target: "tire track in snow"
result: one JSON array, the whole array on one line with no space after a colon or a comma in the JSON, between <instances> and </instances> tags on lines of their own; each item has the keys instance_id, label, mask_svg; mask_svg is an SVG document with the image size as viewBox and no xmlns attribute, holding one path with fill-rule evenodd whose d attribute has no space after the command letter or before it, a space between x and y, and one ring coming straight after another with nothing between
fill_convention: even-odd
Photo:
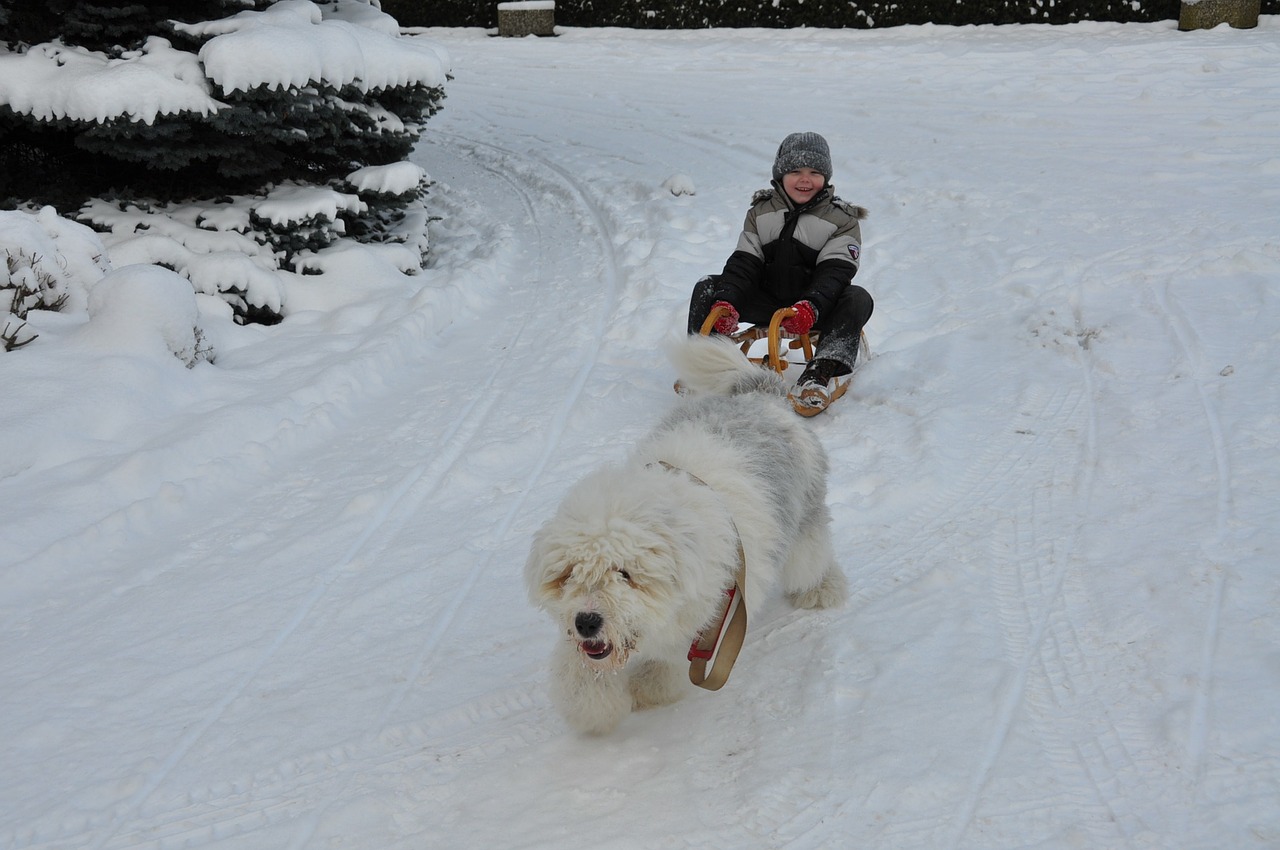
<instances>
[{"instance_id":1,"label":"tire track in snow","mask_svg":"<svg viewBox=\"0 0 1280 850\"><path fill-rule=\"evenodd\" d=\"M1013 558L1000 558L1001 542L993 547L993 563L1007 562L1006 570L994 580L1009 658L1016 663L1015 683L1005 698L986 754L955 825L951 848L958 846L974 820L981 797L1014 722L1024 720L1034 732L1062 790L1042 799L1043 808L1057 810L1055 825L1085 833L1091 846L1125 846L1140 836L1169 832L1168 825L1148 822L1147 815L1170 798L1185 795L1185 783L1167 770L1163 749L1145 724L1128 716L1124 683L1098 677L1090 668L1089 653L1082 644L1081 629L1089 630L1090 597L1077 568L1082 564L1074 554L1085 531L1097 457L1097 417L1092 362L1077 303L1075 335L1081 342L1081 384L1087 405L1085 435L1074 484L1065 477L1036 492L1032 501L1018 508L1008 539ZM1069 511L1077 517L1074 533L1058 547L1040 541L1037 517L1060 517ZM1037 811L1033 804L1014 813L993 814L987 820L1028 817ZM1058 510L1053 495L1075 492L1074 504ZM1003 828L1027 831L1036 823L1005 822ZM1215 610L1222 604L1219 594L1212 604Z\"/></svg>"},{"instance_id":2,"label":"tire track in snow","mask_svg":"<svg viewBox=\"0 0 1280 850\"><path fill-rule=\"evenodd\" d=\"M541 158L527 157L530 161L557 174L576 208L587 215L596 237L604 268L604 298L591 331L587 349L578 354L579 365L544 438L542 451L506 512L493 530L494 539L500 540L505 538L548 465L565 432L570 414L580 398L598 359L609 317L616 306L619 276L616 258L604 216L580 185L563 169ZM383 728L430 666L465 603L469 599L481 576L489 572L496 551L492 548L484 558L469 569L461 586L452 594L417 653L401 687L397 689L379 717L376 726ZM530 189L511 177L508 167L516 154L512 151L489 143L448 134L456 146L470 146L472 151L487 150L498 154L498 159L484 165L485 169L499 176L519 194L532 216L536 242L540 247L544 241ZM354 772L349 770L324 803L308 811L289 845L291 849L305 847L321 823L325 811L343 797ZM518 346L512 343L504 360L509 360ZM498 394L485 392L491 406ZM450 465L462 454L459 447Z\"/></svg>"},{"instance_id":3,"label":"tire track in snow","mask_svg":"<svg viewBox=\"0 0 1280 850\"><path fill-rule=\"evenodd\" d=\"M440 442L446 449L430 463L420 463L401 479L347 550L329 567L252 664L190 728L110 820L90 846L91 850L102 850L133 819L179 763L284 646L379 532L393 532L408 520L426 496L436 489L488 421L488 413L502 394L491 391L499 375L508 370L517 345L508 345L505 356L490 370L483 385L473 395ZM565 430L571 410L580 397L598 357L608 319L617 300L617 262L602 213L570 175L549 162L535 160L558 176L580 211L585 211L593 226L604 264L605 299L590 333L591 345L579 355L579 366L546 437L539 459L495 532L498 539L506 535L549 462ZM406 683L416 681L438 648L479 578L492 562L493 554L470 570L461 588L455 592L420 651ZM516 189L533 218L537 246L544 243L530 191L504 171L505 159L484 167ZM327 805L309 813L310 829L300 830L291 846L305 844ZM409 684L399 689L378 720L380 728L408 694ZM454 138L510 157L516 154L492 144ZM531 320L525 314L515 337L522 335ZM341 796L341 787L329 800L329 806Z\"/></svg>"},{"instance_id":4,"label":"tire track in snow","mask_svg":"<svg viewBox=\"0 0 1280 850\"><path fill-rule=\"evenodd\" d=\"M1015 409L1004 429L993 429L980 454L964 468L964 472L936 490L930 499L900 524L915 531L902 535L906 545L867 559L852 585L847 607L855 611L920 578L937 564L930 555L948 545L948 532L962 526L976 508L1002 500L1011 482L1021 479L1026 466L1033 462L1043 442L1037 436L1023 433L1024 413Z\"/></svg>"},{"instance_id":5,"label":"tire track in snow","mask_svg":"<svg viewBox=\"0 0 1280 850\"><path fill-rule=\"evenodd\" d=\"M1042 443L1051 464L1039 473L1043 481L1014 506L1012 520L996 527L1001 533L992 542L992 564L1005 566L992 576L1008 657L1015 667L1014 681L1001 704L991 738L955 824L949 848L958 846L974 821L981 798L1015 722L1022 718L1035 732L1061 789L1053 789L1002 817L1033 818L1029 823L1005 823L1004 828L1027 832L1036 826L1036 812L1056 811L1056 826L1086 833L1091 846L1118 846L1151 827L1141 817L1146 803L1162 798L1170 789L1150 787L1148 777L1158 773L1158 747L1144 727L1116 716L1126 702L1122 683L1100 681L1091 671L1080 634L1091 614L1089 592L1081 583L1082 558L1076 554L1086 532L1098 458L1098 427L1090 331L1083 325L1079 296L1075 300L1073 335L1080 344L1080 382L1062 401L1036 404L1054 426ZM1062 516L1074 516L1073 531L1065 540L1046 540L1039 530L1060 525ZM1067 473L1052 459L1065 457L1073 449L1079 454ZM1056 496L1071 493L1070 505L1060 506ZM1122 690L1111 696L1103 692L1108 687ZM1053 452L1052 442L1069 441Z\"/></svg>"},{"instance_id":6,"label":"tire track in snow","mask_svg":"<svg viewBox=\"0 0 1280 850\"><path fill-rule=\"evenodd\" d=\"M1035 421L1045 423L1036 430L1016 474L1005 478L1003 496L993 501L992 506L1009 506L1012 520L992 525L991 567L1008 653L1013 663L1012 680L999 703L990 736L953 823L951 835L943 846L956 850L972 823L1018 714L1026 702L1033 670L1042 653L1056 653L1053 641L1045 641L1062 595L1063 584L1074 557L1074 540L1067 541L1066 550L1061 552L1052 540L1045 542L1039 532L1042 517L1053 516L1052 503L1047 511L1039 506L1045 501L1051 502L1058 485L1054 478L1056 454L1053 445L1060 434L1071 431L1068 427L1084 396L1078 387L1056 387L1046 402L1037 403ZM1088 477L1094 464L1089 456L1078 467Z\"/></svg>"},{"instance_id":7,"label":"tire track in snow","mask_svg":"<svg viewBox=\"0 0 1280 850\"><path fill-rule=\"evenodd\" d=\"M431 462L418 464L393 487L388 496L347 550L324 571L318 581L266 647L240 676L185 734L146 779L139 790L113 816L108 826L91 845L92 850L101 850L140 809L177 765L276 655L327 595L377 533L397 518L396 527L407 521L426 494L437 488L484 423L498 396L489 390L510 356L509 352L505 358L492 368L480 389L475 392L442 440L448 449ZM412 500L407 498L415 488L421 494Z\"/></svg>"},{"instance_id":8,"label":"tire track in snow","mask_svg":"<svg viewBox=\"0 0 1280 850\"><path fill-rule=\"evenodd\" d=\"M164 513L177 498L190 497L203 500L245 488L247 474L255 484L267 481L279 470L274 464L265 468L261 459L301 455L336 432L334 403L307 405L305 413L299 414L298 396L313 394L318 389L359 387L361 373L385 371L384 364L397 363L404 349L419 344L430 335L430 323L416 311L395 321L389 331L373 342L346 353L340 363L329 363L308 387L281 399L253 398L217 413L223 424L200 430L194 434L163 434L120 455L100 460L82 460L75 463L94 467L78 473L98 490L119 479L119 491L128 492L139 467L152 463L174 469L177 457L192 456L201 460L181 465L184 473L166 487L114 507L80 528L44 543L13 565L12 581L17 589L22 575L45 577L61 563L83 564L97 561L84 553L112 547L112 542L124 538L138 524ZM269 433L239 436L235 443L209 452L210 433L238 432L244 410L257 410L256 420L276 422ZM263 410L279 411L274 418L260 415ZM203 450L186 450L196 444ZM48 474L60 474L56 468Z\"/></svg>"},{"instance_id":9,"label":"tire track in snow","mask_svg":"<svg viewBox=\"0 0 1280 850\"><path fill-rule=\"evenodd\" d=\"M993 563L1021 564L1023 552L1035 567L1027 572L1016 567L993 576L1004 604L1000 608L1008 653L1014 664L1013 682L1000 704L993 730L958 809L941 800L930 812L908 820L896 820L879 835L884 839L926 836L935 846L957 848L966 833L1022 701L1037 658L1037 651L1045 642L1073 553L1059 552L1038 533L1037 518L1053 511L1034 502L1022 504L1017 501L1031 491L1035 500L1049 498L1034 485L1055 474L1052 462L1061 439L1069 438L1082 409L1089 422L1085 468L1074 490L1087 493L1091 486L1094 446L1091 397L1074 384L1034 393L1011 407L1006 426L993 430L982 451L903 524L916 530L901 537L905 546L878 555L854 581L847 616L925 575L947 553L954 530L965 528L977 512L984 518L1003 507L1012 520L992 527L998 532L993 540Z\"/></svg>"},{"instance_id":10,"label":"tire track in snow","mask_svg":"<svg viewBox=\"0 0 1280 850\"><path fill-rule=\"evenodd\" d=\"M286 830L306 815L347 796L354 776L377 786L387 776L389 785L402 775L439 776L441 763L459 764L474 759L497 760L518 747L550 738L553 733L531 716L542 703L533 686L491 692L409 724L380 729L360 738L339 743L250 775L220 782L217 786L185 791L180 798L164 801L161 814L119 834L110 846L115 850L231 844L240 835L276 827ZM481 749L469 744L471 731L480 721L500 729ZM85 846L65 840L57 847Z\"/></svg>"},{"instance_id":11,"label":"tire track in snow","mask_svg":"<svg viewBox=\"0 0 1280 850\"><path fill-rule=\"evenodd\" d=\"M1187 737L1192 780L1198 788L1204 776L1207 741L1212 721L1210 713L1216 649L1221 627L1220 617L1226 592L1226 572L1222 550L1226 544L1232 511L1231 466L1227 442L1218 409L1200 376L1206 374L1202 343L1191 321L1169 297L1169 284L1149 285L1157 306L1189 366L1209 432L1217 478L1215 533L1213 541L1200 544L1211 575L1211 596L1202 638L1198 674Z\"/></svg>"},{"instance_id":12,"label":"tire track in snow","mask_svg":"<svg viewBox=\"0 0 1280 850\"><path fill-rule=\"evenodd\" d=\"M545 436L542 450L508 510L493 531L494 539L502 539L507 535L537 482L544 472L565 431L570 414L580 398L598 359L608 322L617 300L618 280L617 262L603 215L587 194L567 172L542 158L526 157L556 174L570 190L575 206L587 214L593 227L605 270L603 303L593 324L588 348L578 355L579 365ZM410 688L409 683L417 679L428 665L479 578L491 564L494 556L492 550L482 562L469 571L466 581L454 594L440 619L420 649L405 685L384 712L380 722L386 722L402 701ZM543 239L529 189L509 176L504 168L517 153L492 144L445 133L450 136L455 144L470 145L473 150L485 149L498 153L501 158L484 167L506 180L521 196L534 217L537 243L541 246ZM517 347L513 345L507 350L514 351Z\"/></svg>"},{"instance_id":13,"label":"tire track in snow","mask_svg":"<svg viewBox=\"0 0 1280 850\"><path fill-rule=\"evenodd\" d=\"M324 599L377 532L398 515L402 522L411 515L418 502L442 479L456 462L470 437L458 442L457 435L465 430L473 435L483 423L488 410L495 402L495 395L487 391L500 369L500 365L492 369L484 387L474 395L451 430L443 438L444 445L455 447L444 454L444 463L418 464L392 488L388 496L347 550L329 566L290 617L242 674L184 735L143 783L141 788L114 814L110 823L91 846L92 850L101 850L118 832L126 821L133 817L192 748L242 694ZM415 486L423 495L406 506L406 497ZM435 484L424 488L420 486L430 469L435 469L431 479Z\"/></svg>"},{"instance_id":14,"label":"tire track in snow","mask_svg":"<svg viewBox=\"0 0 1280 850\"><path fill-rule=\"evenodd\" d=\"M1048 814L1056 826L1084 833L1092 847L1118 846L1147 828L1131 799L1153 800L1159 793L1146 786L1145 773L1127 741L1138 737L1148 753L1156 746L1135 728L1120 729L1112 709L1123 703L1123 694L1109 700L1088 665L1088 654L1081 645L1080 629L1090 613L1087 590L1078 586L1082 561L1076 554L1086 522L1097 459L1097 427L1091 367L1087 355L1082 358L1082 404L1058 411L1053 420L1059 425L1051 441L1071 441L1046 457L1063 458L1075 443L1074 432L1082 429L1086 436L1069 474L1056 463L1043 470L1044 481L1016 509L1007 533L993 540L992 565L1003 565L993 579L1009 659L1015 666L1014 682L1004 699L986 754L963 807L952 846L957 845L971 824L1004 745L1015 723L1025 723L1036 735L1058 787L1026 800L1015 814L991 815L986 820L1032 818L1030 823L1005 823L1004 828L1027 831ZM1062 516L1075 516L1074 533L1063 540L1046 539L1040 530L1057 526ZM1058 504L1060 494L1074 494L1069 505ZM1082 407L1083 428L1072 427Z\"/></svg>"}]
</instances>

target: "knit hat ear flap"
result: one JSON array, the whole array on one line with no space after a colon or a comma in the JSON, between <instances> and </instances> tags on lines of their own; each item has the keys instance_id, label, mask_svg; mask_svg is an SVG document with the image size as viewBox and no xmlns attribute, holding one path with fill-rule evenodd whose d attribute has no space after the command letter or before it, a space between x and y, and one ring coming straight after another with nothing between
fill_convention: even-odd
<instances>
[{"instance_id":1,"label":"knit hat ear flap","mask_svg":"<svg viewBox=\"0 0 1280 850\"><path fill-rule=\"evenodd\" d=\"M826 182L830 182L832 175L832 167L829 146L823 136L813 132L801 132L788 135L780 145L773 166L772 175L774 180L780 181L784 174L802 168L810 168L822 174Z\"/></svg>"}]
</instances>

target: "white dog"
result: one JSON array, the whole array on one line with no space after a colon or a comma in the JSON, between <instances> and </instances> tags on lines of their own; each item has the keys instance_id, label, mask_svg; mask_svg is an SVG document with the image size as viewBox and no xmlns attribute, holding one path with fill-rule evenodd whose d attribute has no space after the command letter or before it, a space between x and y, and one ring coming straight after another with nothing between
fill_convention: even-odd
<instances>
[{"instance_id":1,"label":"white dog","mask_svg":"<svg viewBox=\"0 0 1280 850\"><path fill-rule=\"evenodd\" d=\"M842 603L847 581L834 560L826 501L827 455L786 401L787 383L773 371L752 364L732 342L692 335L672 344L668 352L689 395L637 446L625 464L593 473L572 488L553 517L536 533L524 573L532 602L552 614L562 635L552 659L552 699L571 725L584 733L608 733L629 711L673 703L689 688L687 652L703 628L716 629L739 567L739 544L745 555L745 596L749 615L779 581L797 608L822 608Z\"/></svg>"}]
</instances>

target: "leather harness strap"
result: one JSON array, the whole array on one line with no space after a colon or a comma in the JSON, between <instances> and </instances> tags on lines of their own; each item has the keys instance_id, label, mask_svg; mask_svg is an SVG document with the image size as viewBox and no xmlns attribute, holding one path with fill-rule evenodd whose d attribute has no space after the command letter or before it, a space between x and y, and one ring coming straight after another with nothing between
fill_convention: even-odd
<instances>
[{"instance_id":1,"label":"leather harness strap","mask_svg":"<svg viewBox=\"0 0 1280 850\"><path fill-rule=\"evenodd\" d=\"M689 651L688 658L690 662L689 677L693 684L708 690L718 690L726 683L744 641L747 625L745 590L745 552L737 525L730 516L737 543L738 566L733 587L725 591L726 599L725 610L714 632L708 630L698 634ZM698 484L712 489L706 482L689 472L664 461L656 463L669 470L682 473ZM706 670L710 661L712 669Z\"/></svg>"}]
</instances>

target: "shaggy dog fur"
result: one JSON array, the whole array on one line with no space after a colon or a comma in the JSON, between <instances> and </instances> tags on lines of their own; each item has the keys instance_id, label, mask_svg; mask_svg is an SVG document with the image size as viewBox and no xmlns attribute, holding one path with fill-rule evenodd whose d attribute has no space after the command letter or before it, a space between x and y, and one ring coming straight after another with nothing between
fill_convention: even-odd
<instances>
[{"instance_id":1,"label":"shaggy dog fur","mask_svg":"<svg viewBox=\"0 0 1280 850\"><path fill-rule=\"evenodd\" d=\"M717 624L737 571L739 534L746 559L746 597L749 615L779 582L796 607L819 608L841 604L846 594L846 580L834 560L826 501L827 459L823 447L786 403L787 383L771 370L751 364L735 345L715 338L691 336L670 344L668 352L689 394L634 450L625 463L589 475L571 489L553 517L536 533L524 572L531 601L553 615L561 635L552 659L552 700L571 725L585 734L610 732L629 711L673 703L689 688L687 652L699 631Z\"/></svg>"}]
</instances>

